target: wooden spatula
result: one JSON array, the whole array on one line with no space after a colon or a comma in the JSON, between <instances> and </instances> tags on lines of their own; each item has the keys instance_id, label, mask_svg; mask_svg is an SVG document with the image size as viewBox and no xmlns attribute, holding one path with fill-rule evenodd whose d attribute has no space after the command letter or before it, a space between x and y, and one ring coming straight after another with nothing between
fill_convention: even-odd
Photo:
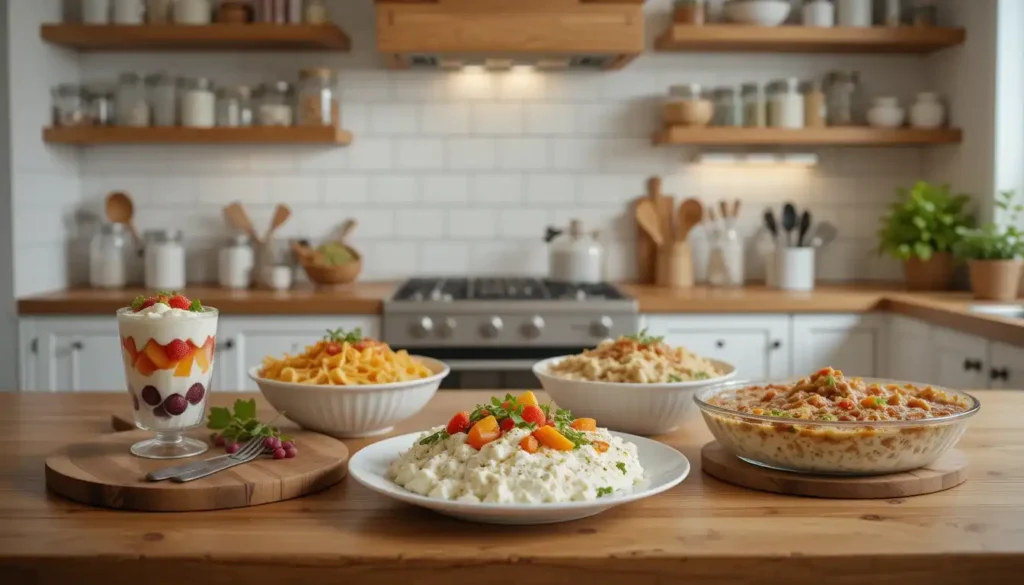
<instances>
[{"instance_id":1,"label":"wooden spatula","mask_svg":"<svg viewBox=\"0 0 1024 585\"><path fill-rule=\"evenodd\" d=\"M291 212L289 207L283 204L278 204L276 207L269 227L264 238L264 242L269 242L271 239L275 231L279 228L290 218Z\"/></svg>"},{"instance_id":2,"label":"wooden spatula","mask_svg":"<svg viewBox=\"0 0 1024 585\"><path fill-rule=\"evenodd\" d=\"M250 218L240 203L234 202L224 208L223 213L228 224L235 229L246 233L252 241L259 243L260 239Z\"/></svg>"},{"instance_id":3,"label":"wooden spatula","mask_svg":"<svg viewBox=\"0 0 1024 585\"><path fill-rule=\"evenodd\" d=\"M636 219L641 228L645 231L658 247L663 246L665 241L661 229L661 223L656 211L654 203L650 199L639 201L636 207Z\"/></svg>"},{"instance_id":4,"label":"wooden spatula","mask_svg":"<svg viewBox=\"0 0 1024 585\"><path fill-rule=\"evenodd\" d=\"M676 234L676 241L686 241L691 230L702 221L704 214L704 210L700 201L696 199L690 198L683 201L678 210L678 228Z\"/></svg>"},{"instance_id":5,"label":"wooden spatula","mask_svg":"<svg viewBox=\"0 0 1024 585\"><path fill-rule=\"evenodd\" d=\"M658 221L663 241L671 241L675 237L674 220L674 203L673 198L663 194L662 189L662 181L660 177L655 176L648 179L647 186L648 197L652 202Z\"/></svg>"}]
</instances>

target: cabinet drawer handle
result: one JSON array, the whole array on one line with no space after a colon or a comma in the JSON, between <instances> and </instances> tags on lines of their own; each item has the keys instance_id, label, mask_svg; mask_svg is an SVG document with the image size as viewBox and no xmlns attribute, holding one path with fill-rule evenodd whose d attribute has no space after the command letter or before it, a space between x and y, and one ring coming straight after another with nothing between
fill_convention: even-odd
<instances>
[{"instance_id":1,"label":"cabinet drawer handle","mask_svg":"<svg viewBox=\"0 0 1024 585\"><path fill-rule=\"evenodd\" d=\"M215 352L228 351L234 348L234 339L227 339L223 343L215 345Z\"/></svg>"},{"instance_id":2,"label":"cabinet drawer handle","mask_svg":"<svg viewBox=\"0 0 1024 585\"><path fill-rule=\"evenodd\" d=\"M71 349L74 351L80 351L84 348L84 344L80 341L76 341L71 344Z\"/></svg>"},{"instance_id":3,"label":"cabinet drawer handle","mask_svg":"<svg viewBox=\"0 0 1024 585\"><path fill-rule=\"evenodd\" d=\"M773 349L779 349L782 347L782 343L780 340L776 340L772 342L771 347Z\"/></svg>"},{"instance_id":4,"label":"cabinet drawer handle","mask_svg":"<svg viewBox=\"0 0 1024 585\"><path fill-rule=\"evenodd\" d=\"M965 359L963 366L964 371L971 371L973 370L978 372L982 371L982 361L978 360Z\"/></svg>"},{"instance_id":5,"label":"cabinet drawer handle","mask_svg":"<svg viewBox=\"0 0 1024 585\"><path fill-rule=\"evenodd\" d=\"M1007 381L1009 378L1009 373L1008 368L1000 368L1002 369L990 368L990 379L994 381L995 380L1000 380Z\"/></svg>"},{"instance_id":6,"label":"cabinet drawer handle","mask_svg":"<svg viewBox=\"0 0 1024 585\"><path fill-rule=\"evenodd\" d=\"M725 346L725 341L723 340L718 340L716 343L716 347L719 348L724 348Z\"/></svg>"}]
</instances>

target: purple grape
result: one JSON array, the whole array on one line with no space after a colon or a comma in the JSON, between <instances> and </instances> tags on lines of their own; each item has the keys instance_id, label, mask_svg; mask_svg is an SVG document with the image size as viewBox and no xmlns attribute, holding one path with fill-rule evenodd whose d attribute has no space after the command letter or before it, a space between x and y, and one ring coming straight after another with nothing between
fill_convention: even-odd
<instances>
[{"instance_id":1,"label":"purple grape","mask_svg":"<svg viewBox=\"0 0 1024 585\"><path fill-rule=\"evenodd\" d=\"M136 411L140 410L140 404L137 396L133 393L132 392L132 397L134 409Z\"/></svg>"},{"instance_id":2,"label":"purple grape","mask_svg":"<svg viewBox=\"0 0 1024 585\"><path fill-rule=\"evenodd\" d=\"M293 447L284 449L285 451L285 457L288 458L293 458L297 456L297 450L295 447Z\"/></svg>"},{"instance_id":3,"label":"purple grape","mask_svg":"<svg viewBox=\"0 0 1024 585\"><path fill-rule=\"evenodd\" d=\"M273 453L273 459L278 460L286 458L287 454L286 450L282 448L276 448Z\"/></svg>"},{"instance_id":4,"label":"purple grape","mask_svg":"<svg viewBox=\"0 0 1024 585\"><path fill-rule=\"evenodd\" d=\"M185 397L184 397L179 394L172 394L165 400L163 405L168 414L175 416L183 414L188 406L188 402Z\"/></svg>"},{"instance_id":5,"label":"purple grape","mask_svg":"<svg viewBox=\"0 0 1024 585\"><path fill-rule=\"evenodd\" d=\"M188 402L193 405L199 404L203 399L205 395L205 389L202 383L195 383L190 387L185 396Z\"/></svg>"},{"instance_id":6,"label":"purple grape","mask_svg":"<svg viewBox=\"0 0 1024 585\"><path fill-rule=\"evenodd\" d=\"M286 449L286 450L295 448L294 442L290 441L284 441L280 443L280 447Z\"/></svg>"},{"instance_id":7,"label":"purple grape","mask_svg":"<svg viewBox=\"0 0 1024 585\"><path fill-rule=\"evenodd\" d=\"M142 390L141 395L143 400L150 406L156 406L161 404L162 400L159 392L155 386L147 385Z\"/></svg>"},{"instance_id":8,"label":"purple grape","mask_svg":"<svg viewBox=\"0 0 1024 585\"><path fill-rule=\"evenodd\" d=\"M281 447L280 440L275 437L266 437L263 442L265 448L271 450L275 450Z\"/></svg>"},{"instance_id":9,"label":"purple grape","mask_svg":"<svg viewBox=\"0 0 1024 585\"><path fill-rule=\"evenodd\" d=\"M166 411L163 405L159 405L153 409L153 415L159 418L169 418L170 416Z\"/></svg>"},{"instance_id":10,"label":"purple grape","mask_svg":"<svg viewBox=\"0 0 1024 585\"><path fill-rule=\"evenodd\" d=\"M225 451L229 454L233 454L240 450L240 444L238 443L230 443L232 444L226 446Z\"/></svg>"},{"instance_id":11,"label":"purple grape","mask_svg":"<svg viewBox=\"0 0 1024 585\"><path fill-rule=\"evenodd\" d=\"M219 435L214 439L214 442L215 446L219 447L223 447L226 445L226 441L224 437Z\"/></svg>"}]
</instances>

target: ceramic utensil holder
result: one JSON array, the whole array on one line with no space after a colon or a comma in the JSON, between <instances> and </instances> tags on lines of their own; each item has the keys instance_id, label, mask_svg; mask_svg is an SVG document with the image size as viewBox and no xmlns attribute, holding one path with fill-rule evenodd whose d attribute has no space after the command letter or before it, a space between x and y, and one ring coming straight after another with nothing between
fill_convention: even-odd
<instances>
[{"instance_id":1,"label":"ceramic utensil holder","mask_svg":"<svg viewBox=\"0 0 1024 585\"><path fill-rule=\"evenodd\" d=\"M808 291L813 290L815 281L815 247L780 247L777 251L774 259L775 287L781 290L802 291Z\"/></svg>"},{"instance_id":2,"label":"ceramic utensil holder","mask_svg":"<svg viewBox=\"0 0 1024 585\"><path fill-rule=\"evenodd\" d=\"M682 241L668 244L659 250L658 261L657 281L659 285L674 288L686 288L694 286L693 251L688 241Z\"/></svg>"}]
</instances>

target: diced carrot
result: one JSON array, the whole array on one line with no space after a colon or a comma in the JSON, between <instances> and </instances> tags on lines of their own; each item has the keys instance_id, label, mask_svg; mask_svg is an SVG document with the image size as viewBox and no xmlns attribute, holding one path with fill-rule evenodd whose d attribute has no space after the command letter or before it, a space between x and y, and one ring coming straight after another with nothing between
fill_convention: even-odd
<instances>
[{"instance_id":1,"label":"diced carrot","mask_svg":"<svg viewBox=\"0 0 1024 585\"><path fill-rule=\"evenodd\" d=\"M597 427L596 426L596 420L592 418L577 418L571 423L571 427L577 430L582 431L595 431Z\"/></svg>"},{"instance_id":2,"label":"diced carrot","mask_svg":"<svg viewBox=\"0 0 1024 585\"><path fill-rule=\"evenodd\" d=\"M535 395L532 391L527 391L517 397L516 400L517 403L524 406L539 406L539 403Z\"/></svg>"},{"instance_id":3,"label":"diced carrot","mask_svg":"<svg viewBox=\"0 0 1024 585\"><path fill-rule=\"evenodd\" d=\"M560 433L555 427L543 426L533 431L532 436L536 438L540 444L559 451L570 451L575 448L575 444Z\"/></svg>"},{"instance_id":4,"label":"diced carrot","mask_svg":"<svg viewBox=\"0 0 1024 585\"><path fill-rule=\"evenodd\" d=\"M519 445L521 449L529 453L536 453L539 447L539 444L536 438L531 435L525 437L520 441Z\"/></svg>"},{"instance_id":5,"label":"diced carrot","mask_svg":"<svg viewBox=\"0 0 1024 585\"><path fill-rule=\"evenodd\" d=\"M497 420L494 416L489 416L476 422L468 433L466 443L472 447L479 450L487 444L499 438L501 433Z\"/></svg>"},{"instance_id":6,"label":"diced carrot","mask_svg":"<svg viewBox=\"0 0 1024 585\"><path fill-rule=\"evenodd\" d=\"M591 445L592 444L595 450L601 453L607 452L610 446L607 442L601 441L592 441Z\"/></svg>"}]
</instances>

